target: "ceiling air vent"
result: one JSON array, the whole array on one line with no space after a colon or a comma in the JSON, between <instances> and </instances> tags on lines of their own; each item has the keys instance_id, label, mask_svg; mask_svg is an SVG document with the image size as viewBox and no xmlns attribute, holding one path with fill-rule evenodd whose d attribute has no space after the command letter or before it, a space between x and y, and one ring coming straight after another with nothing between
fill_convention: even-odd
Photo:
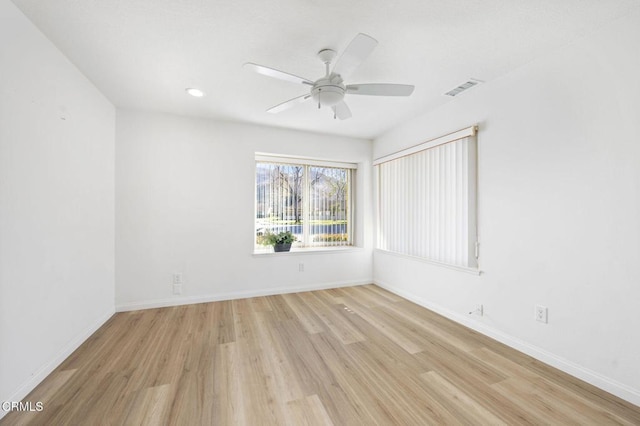
<instances>
[{"instance_id":1,"label":"ceiling air vent","mask_svg":"<svg viewBox=\"0 0 640 426\"><path fill-rule=\"evenodd\" d=\"M446 93L444 94L450 96L455 96L481 83L482 83L482 81L474 79L469 79L468 81L462 84Z\"/></svg>"}]
</instances>

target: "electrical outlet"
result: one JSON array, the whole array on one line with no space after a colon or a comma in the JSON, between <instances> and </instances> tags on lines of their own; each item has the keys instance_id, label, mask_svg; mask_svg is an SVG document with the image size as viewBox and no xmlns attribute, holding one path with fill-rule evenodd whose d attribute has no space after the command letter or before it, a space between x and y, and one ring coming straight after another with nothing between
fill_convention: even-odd
<instances>
[{"instance_id":1,"label":"electrical outlet","mask_svg":"<svg viewBox=\"0 0 640 426\"><path fill-rule=\"evenodd\" d=\"M546 323L548 323L548 308L544 306L539 305L535 305L535 320L539 322Z\"/></svg>"},{"instance_id":2,"label":"electrical outlet","mask_svg":"<svg viewBox=\"0 0 640 426\"><path fill-rule=\"evenodd\" d=\"M299 272L304 272L304 263L299 263Z\"/></svg>"},{"instance_id":3,"label":"electrical outlet","mask_svg":"<svg viewBox=\"0 0 640 426\"><path fill-rule=\"evenodd\" d=\"M173 293L174 295L178 295L182 294L183 275L180 273L174 273L172 277L173 289Z\"/></svg>"}]
</instances>

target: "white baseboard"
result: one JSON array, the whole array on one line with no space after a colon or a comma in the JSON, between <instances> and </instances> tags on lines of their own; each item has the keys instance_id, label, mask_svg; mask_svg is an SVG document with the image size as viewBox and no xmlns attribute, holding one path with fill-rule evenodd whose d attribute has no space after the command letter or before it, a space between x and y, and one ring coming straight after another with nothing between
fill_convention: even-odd
<instances>
[{"instance_id":1,"label":"white baseboard","mask_svg":"<svg viewBox=\"0 0 640 426\"><path fill-rule=\"evenodd\" d=\"M186 296L171 298L159 299L136 302L130 302L116 305L116 312L121 312L174 306L221 301L282 294L310 291L370 284L374 281L371 280L365 280L361 281L350 281L316 284L293 287L284 287L242 291L221 293L216 294L193 296Z\"/></svg>"},{"instance_id":2,"label":"white baseboard","mask_svg":"<svg viewBox=\"0 0 640 426\"><path fill-rule=\"evenodd\" d=\"M582 380L631 403L640 406L640 391L624 384L616 381L572 362L531 344L474 320L469 317L450 310L384 282L373 280L376 285L465 326L481 333L562 371Z\"/></svg>"},{"instance_id":3,"label":"white baseboard","mask_svg":"<svg viewBox=\"0 0 640 426\"><path fill-rule=\"evenodd\" d=\"M111 308L108 312L99 317L99 319L92 324L61 349L53 359L41 367L17 390L7 399L2 399L2 401L21 401L56 368L83 343L109 319L116 311ZM0 408L0 419L8 413Z\"/></svg>"}]
</instances>

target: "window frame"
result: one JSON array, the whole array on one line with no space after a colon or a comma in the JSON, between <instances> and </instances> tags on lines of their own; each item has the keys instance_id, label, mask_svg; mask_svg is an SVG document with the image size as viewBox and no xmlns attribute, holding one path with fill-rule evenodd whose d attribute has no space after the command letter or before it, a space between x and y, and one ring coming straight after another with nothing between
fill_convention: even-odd
<instances>
[{"instance_id":1,"label":"window frame","mask_svg":"<svg viewBox=\"0 0 640 426\"><path fill-rule=\"evenodd\" d=\"M477 125L469 127L373 160L374 169L376 229L375 247L377 251L421 261L445 267L475 274L480 274L479 259L479 240L477 203L478 197L478 160ZM443 145L467 139L467 167L464 173L468 183L468 191L466 201L468 208L467 215L458 216L467 222L465 222L468 229L467 242L455 247L464 248L465 252L457 251L467 257L466 264L459 264L413 253L415 249L408 249L409 253L381 247L383 238L384 240L381 208L382 204L381 167L384 163L397 164L396 160L400 160L406 157L413 158L426 151L438 148ZM434 243L441 246L448 243L446 238L441 237ZM407 231L403 224L398 224L396 230L400 232ZM430 208L434 211L442 211L440 205ZM460 170L454 169L451 174L457 174ZM421 201L421 206L425 207L425 201ZM453 193L447 193L447 196L453 197ZM435 164L437 169L443 164ZM425 251L418 248L417 251Z\"/></svg>"},{"instance_id":2,"label":"window frame","mask_svg":"<svg viewBox=\"0 0 640 426\"><path fill-rule=\"evenodd\" d=\"M302 206L302 236L303 246L296 242L292 247L292 252L333 251L342 251L356 248L355 241L355 182L358 169L358 163L313 158L256 152L254 164L254 244L253 253L259 255L272 253L268 246L261 246L255 240L259 227L257 221L258 211L257 176L259 163L269 163L304 167L303 175ZM310 242L311 235L310 194L309 171L310 167L318 167L344 169L348 171L347 177L348 183L347 199L346 228L348 239L346 244L335 245Z\"/></svg>"}]
</instances>

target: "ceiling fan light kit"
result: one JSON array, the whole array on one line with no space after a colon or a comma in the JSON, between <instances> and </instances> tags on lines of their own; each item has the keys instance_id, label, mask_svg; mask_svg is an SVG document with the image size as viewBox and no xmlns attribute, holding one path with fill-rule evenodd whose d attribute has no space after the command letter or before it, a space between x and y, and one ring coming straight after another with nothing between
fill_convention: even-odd
<instances>
[{"instance_id":1,"label":"ceiling fan light kit","mask_svg":"<svg viewBox=\"0 0 640 426\"><path fill-rule=\"evenodd\" d=\"M341 80L339 77L333 80L328 78L319 79L313 87L311 91L312 98L318 105L318 109L322 106L330 107L337 104L343 100L345 92L345 86L341 84Z\"/></svg>"},{"instance_id":2,"label":"ceiling fan light kit","mask_svg":"<svg viewBox=\"0 0 640 426\"><path fill-rule=\"evenodd\" d=\"M332 64L337 55L336 51L329 49L324 49L318 52L317 56L325 65L325 76L314 81L265 66L247 62L244 67L267 76L295 83L312 86L309 93L279 104L267 110L271 113L278 113L288 109L311 98L319 107L331 107L335 118L342 120L352 117L351 112L344 100L345 94L381 96L410 96L415 86L398 84L366 84L344 85L344 79L359 66L377 45L377 41L368 35L359 33L351 42L331 69Z\"/></svg>"}]
</instances>

